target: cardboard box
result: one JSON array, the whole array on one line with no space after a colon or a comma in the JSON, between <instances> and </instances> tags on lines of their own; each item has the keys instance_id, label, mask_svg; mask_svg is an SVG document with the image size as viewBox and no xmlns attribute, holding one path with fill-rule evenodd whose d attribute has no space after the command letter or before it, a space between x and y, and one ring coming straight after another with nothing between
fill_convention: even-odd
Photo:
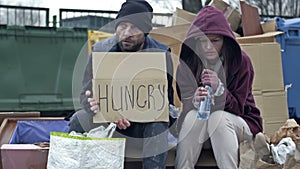
<instances>
[{"instance_id":1,"label":"cardboard box","mask_svg":"<svg viewBox=\"0 0 300 169\"><path fill-rule=\"evenodd\" d=\"M263 109L266 114L264 114L264 119L267 121L281 121L285 122L288 118L288 112L287 99L286 92L282 90L283 91L264 92L262 93L263 99Z\"/></svg>"},{"instance_id":2,"label":"cardboard box","mask_svg":"<svg viewBox=\"0 0 300 169\"><path fill-rule=\"evenodd\" d=\"M280 44L276 43L254 43L252 44L241 44L241 48L248 54L252 62L254 69L254 75L253 90L270 91L276 91L283 90L284 88L282 62Z\"/></svg>"},{"instance_id":3,"label":"cardboard box","mask_svg":"<svg viewBox=\"0 0 300 169\"><path fill-rule=\"evenodd\" d=\"M170 47L171 48L171 52L173 64L174 80L176 76L177 67L179 63L179 57L181 50L181 46L185 39L188 30L190 26L190 24L182 24L180 25L176 25L168 27L163 28L155 29L150 32L150 36L156 40ZM181 103L178 97L176 90L176 81L173 81L174 97L174 103L176 107L181 107ZM180 13L184 13L184 11L180 11L182 12L177 12Z\"/></svg>"},{"instance_id":4,"label":"cardboard box","mask_svg":"<svg viewBox=\"0 0 300 169\"><path fill-rule=\"evenodd\" d=\"M48 157L49 147L42 148L42 147L31 144L3 144L1 147L2 167L4 169L19 169L23 168L38 169L43 169L47 168L47 159Z\"/></svg>"},{"instance_id":5,"label":"cardboard box","mask_svg":"<svg viewBox=\"0 0 300 169\"><path fill-rule=\"evenodd\" d=\"M177 8L176 7L176 11L173 14L172 19L172 23L173 27L174 25L191 24L195 18L196 16L196 14L190 12L183 9Z\"/></svg>"},{"instance_id":6,"label":"cardboard box","mask_svg":"<svg viewBox=\"0 0 300 169\"><path fill-rule=\"evenodd\" d=\"M263 22L261 22L258 15L258 11L256 7L250 5L245 2L241 2L242 10L243 13L247 13L242 17L242 23L243 27L244 35L243 37L237 37L237 41L242 44L243 43L259 43L276 42L276 36L285 33L280 31L276 31L276 19L271 19L267 21Z\"/></svg>"},{"instance_id":7,"label":"cardboard box","mask_svg":"<svg viewBox=\"0 0 300 169\"><path fill-rule=\"evenodd\" d=\"M150 36L156 40L170 47L171 48L171 52L174 70L174 74L175 73L179 62L179 57L181 50L181 46L184 41L186 37L186 35L190 27L190 24L184 24L182 25L178 25L167 27L157 29L153 30L150 32Z\"/></svg>"},{"instance_id":8,"label":"cardboard box","mask_svg":"<svg viewBox=\"0 0 300 169\"><path fill-rule=\"evenodd\" d=\"M285 121L273 121L269 122L268 121L264 122L264 127L265 131L264 129L265 132L264 132L267 136L271 137L272 136L277 132L275 131L278 131L280 127L285 126L283 125L287 122Z\"/></svg>"},{"instance_id":9,"label":"cardboard box","mask_svg":"<svg viewBox=\"0 0 300 169\"><path fill-rule=\"evenodd\" d=\"M139 122L168 121L169 120L168 87L166 61L166 52L93 52L93 97L100 101L99 112L94 117L94 123L113 122L125 117L130 121Z\"/></svg>"},{"instance_id":10,"label":"cardboard box","mask_svg":"<svg viewBox=\"0 0 300 169\"><path fill-rule=\"evenodd\" d=\"M238 37L237 38L238 43L242 44L247 43L263 43L276 42L276 36L285 33L281 31L276 31L276 20L271 20L266 22L261 23L261 25L263 32L262 34L254 35L250 36Z\"/></svg>"},{"instance_id":11,"label":"cardboard box","mask_svg":"<svg viewBox=\"0 0 300 169\"><path fill-rule=\"evenodd\" d=\"M256 105L260 109L263 119L264 133L265 133L270 136L271 135L276 131L285 123L288 118L288 110L286 92L282 90L280 91L264 92L258 91L254 91L253 93Z\"/></svg>"},{"instance_id":12,"label":"cardboard box","mask_svg":"<svg viewBox=\"0 0 300 169\"><path fill-rule=\"evenodd\" d=\"M276 21L275 19L271 19L265 22L261 23L262 29L264 33L272 32L276 32Z\"/></svg>"},{"instance_id":13,"label":"cardboard box","mask_svg":"<svg viewBox=\"0 0 300 169\"><path fill-rule=\"evenodd\" d=\"M228 21L230 25L232 30L235 31L236 31L241 21L241 15L239 11L232 6L228 4L222 0L213 0L208 4L211 6L213 6L223 11L224 15Z\"/></svg>"},{"instance_id":14,"label":"cardboard box","mask_svg":"<svg viewBox=\"0 0 300 169\"><path fill-rule=\"evenodd\" d=\"M273 32L267 32L263 34L250 36L241 37L237 37L237 39L238 43L242 44L247 43L261 43L276 42L276 36L282 34L283 34L283 32L277 31Z\"/></svg>"},{"instance_id":15,"label":"cardboard box","mask_svg":"<svg viewBox=\"0 0 300 169\"><path fill-rule=\"evenodd\" d=\"M253 92L255 100L257 106L261 111L263 117L266 122L277 121L283 121L285 122L288 118L288 112L287 99L285 91L274 91L272 92L261 92L259 95L257 92Z\"/></svg>"},{"instance_id":16,"label":"cardboard box","mask_svg":"<svg viewBox=\"0 0 300 169\"><path fill-rule=\"evenodd\" d=\"M150 36L156 40L168 46L177 45L175 44L180 44L185 41L186 35L191 25L188 23L186 24L176 25L162 28L154 29L150 32Z\"/></svg>"},{"instance_id":17,"label":"cardboard box","mask_svg":"<svg viewBox=\"0 0 300 169\"><path fill-rule=\"evenodd\" d=\"M174 68L176 69L178 64L180 52L181 50L181 46L184 41L186 37L186 35L191 25L189 24L181 24L183 25L178 25L167 27L156 29L155 29L150 32L150 36L156 40L170 47L171 49L172 59L175 64L174 63Z\"/></svg>"},{"instance_id":18,"label":"cardboard box","mask_svg":"<svg viewBox=\"0 0 300 169\"><path fill-rule=\"evenodd\" d=\"M248 3L244 1L240 1L242 16L241 23L244 37L245 36L249 36L261 34L263 33L262 27L260 23L261 21L259 14L258 8L254 6L253 6Z\"/></svg>"},{"instance_id":19,"label":"cardboard box","mask_svg":"<svg viewBox=\"0 0 300 169\"><path fill-rule=\"evenodd\" d=\"M261 113L264 113L262 112L263 110L263 102L262 91L252 91L252 95L253 94L256 106L260 109Z\"/></svg>"}]
</instances>

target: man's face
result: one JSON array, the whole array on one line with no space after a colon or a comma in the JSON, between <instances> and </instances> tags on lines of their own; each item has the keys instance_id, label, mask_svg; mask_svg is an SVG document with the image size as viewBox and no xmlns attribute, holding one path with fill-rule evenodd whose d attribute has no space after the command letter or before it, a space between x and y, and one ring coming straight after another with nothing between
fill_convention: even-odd
<instances>
[{"instance_id":1,"label":"man's face","mask_svg":"<svg viewBox=\"0 0 300 169\"><path fill-rule=\"evenodd\" d=\"M145 36L143 32L138 28L134 25L129 22L122 22L117 26L116 33L116 34L119 40L118 41L120 47L122 51L134 52L142 49L144 44L145 38Z\"/></svg>"}]
</instances>

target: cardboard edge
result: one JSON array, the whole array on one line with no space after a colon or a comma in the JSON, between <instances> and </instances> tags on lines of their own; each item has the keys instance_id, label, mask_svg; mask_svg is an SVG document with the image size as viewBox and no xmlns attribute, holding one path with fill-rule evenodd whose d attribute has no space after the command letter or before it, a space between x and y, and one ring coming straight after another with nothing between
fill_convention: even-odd
<instances>
[{"instance_id":1,"label":"cardboard edge","mask_svg":"<svg viewBox=\"0 0 300 169\"><path fill-rule=\"evenodd\" d=\"M274 37L281 34L284 34L284 32L280 31L276 31L274 32L268 32L258 35L247 36L241 37L237 37L238 41L240 39L256 39L270 37Z\"/></svg>"}]
</instances>

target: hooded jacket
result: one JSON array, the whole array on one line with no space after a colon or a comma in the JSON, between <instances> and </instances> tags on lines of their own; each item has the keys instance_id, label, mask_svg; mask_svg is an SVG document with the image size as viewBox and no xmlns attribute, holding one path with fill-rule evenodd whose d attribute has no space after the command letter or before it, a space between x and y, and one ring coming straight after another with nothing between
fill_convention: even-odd
<instances>
[{"instance_id":1,"label":"hooded jacket","mask_svg":"<svg viewBox=\"0 0 300 169\"><path fill-rule=\"evenodd\" d=\"M252 91L252 86L254 74L252 63L248 55L243 51L241 49L231 29L229 24L221 11L214 7L210 6L206 6L197 15L192 24L182 45L180 56L180 63L178 66L176 75L177 87L177 93L183 105L181 114L179 118L178 125L180 130L182 123L188 112L194 108L192 101L195 92L199 84L195 79L195 64L188 64L187 61L190 57L195 57L195 52L193 49L196 43L195 44L196 37L210 34L221 35L224 37L224 44L227 43L226 47L226 51L229 51L230 55L226 56L223 62L223 67L226 67L225 72L225 78L220 78L224 84L225 88L223 95L219 96L215 96L215 106L213 106L213 110L222 110L242 117L248 125L253 135L262 131L262 120L259 109L256 107Z\"/></svg>"}]
</instances>

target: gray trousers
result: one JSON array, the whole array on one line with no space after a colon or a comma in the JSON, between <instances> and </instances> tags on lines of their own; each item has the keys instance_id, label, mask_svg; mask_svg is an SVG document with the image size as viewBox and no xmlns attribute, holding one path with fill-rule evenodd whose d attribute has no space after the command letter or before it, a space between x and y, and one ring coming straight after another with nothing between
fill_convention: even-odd
<instances>
[{"instance_id":1,"label":"gray trousers","mask_svg":"<svg viewBox=\"0 0 300 169\"><path fill-rule=\"evenodd\" d=\"M117 129L112 137L122 138L126 138L125 156L131 158L143 158L143 169L165 169L166 167L167 156L168 146L168 122L136 123L131 121L131 126L124 130ZM70 131L82 132L87 132L92 129L101 125L105 126L109 125L107 124L93 123L93 113L88 113L84 110L80 110L73 115L70 120L69 125Z\"/></svg>"},{"instance_id":2,"label":"gray trousers","mask_svg":"<svg viewBox=\"0 0 300 169\"><path fill-rule=\"evenodd\" d=\"M198 120L196 117L197 110L192 110L187 114L180 131L179 136L177 147L176 160L175 169L193 169L197 162L205 141L205 143L210 140L210 144L205 144L206 145L210 145L213 150L214 154L217 164L220 169L238 169L238 159L239 143L244 140L241 139L252 140L253 136L246 122L240 117L230 113L223 111L219 111L213 112L210 116L208 120Z\"/></svg>"}]
</instances>

